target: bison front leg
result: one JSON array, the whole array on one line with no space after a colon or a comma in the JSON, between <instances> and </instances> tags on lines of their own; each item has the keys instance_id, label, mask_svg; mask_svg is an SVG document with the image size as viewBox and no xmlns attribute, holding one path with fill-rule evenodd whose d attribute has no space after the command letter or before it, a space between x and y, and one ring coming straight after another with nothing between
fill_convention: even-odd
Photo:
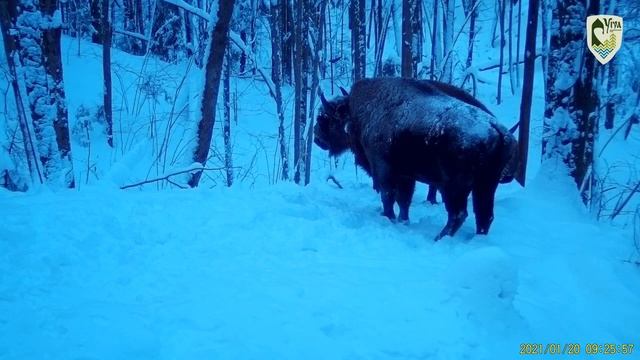
<instances>
[{"instance_id":1,"label":"bison front leg","mask_svg":"<svg viewBox=\"0 0 640 360\"><path fill-rule=\"evenodd\" d=\"M394 205L396 200L396 179L393 177L388 165L383 159L377 159L371 163L375 164L372 175L375 190L380 192L383 209L382 215L395 222L396 217L394 209Z\"/></svg>"},{"instance_id":2,"label":"bison front leg","mask_svg":"<svg viewBox=\"0 0 640 360\"><path fill-rule=\"evenodd\" d=\"M444 204L448 214L448 219L446 225L435 239L436 241L447 235L452 236L455 234L462 225L468 215L467 210L467 200L470 190L462 186L445 185L441 190Z\"/></svg>"},{"instance_id":3,"label":"bison front leg","mask_svg":"<svg viewBox=\"0 0 640 360\"><path fill-rule=\"evenodd\" d=\"M402 179L397 182L396 193L396 200L399 206L399 220L402 222L409 222L409 208L411 203L415 188L415 181L412 179Z\"/></svg>"}]
</instances>

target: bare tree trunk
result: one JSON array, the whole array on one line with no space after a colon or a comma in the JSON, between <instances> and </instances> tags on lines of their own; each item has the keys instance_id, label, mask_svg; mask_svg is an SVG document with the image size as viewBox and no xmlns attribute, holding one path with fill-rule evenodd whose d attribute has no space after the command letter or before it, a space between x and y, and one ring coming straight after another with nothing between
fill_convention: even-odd
<instances>
[{"instance_id":1,"label":"bare tree trunk","mask_svg":"<svg viewBox=\"0 0 640 360\"><path fill-rule=\"evenodd\" d=\"M618 102L620 96L617 92L618 79L618 74L617 69L618 63L615 56L606 68L608 68L607 97L607 102L605 110L605 120L604 125L605 129L613 129L615 116L615 107ZM608 13L617 14L618 6L617 1L614 1L609 10L608 8Z\"/></svg>"},{"instance_id":2,"label":"bare tree trunk","mask_svg":"<svg viewBox=\"0 0 640 360\"><path fill-rule=\"evenodd\" d=\"M18 81L18 74L14 54L16 50L16 44L14 38L11 34L13 28L12 23L16 16L17 8L9 8L7 1L0 1L0 29L2 33L3 42L10 78L10 80L15 100L19 126L21 132L25 156L31 179L31 181L35 181L36 175L39 182L43 182L42 176L38 164L36 151L34 147L28 123L27 115L24 106L22 95Z\"/></svg>"},{"instance_id":3,"label":"bare tree trunk","mask_svg":"<svg viewBox=\"0 0 640 360\"><path fill-rule=\"evenodd\" d=\"M353 81L355 82L366 77L366 23L365 0L351 0L350 5L350 19L352 46L353 72Z\"/></svg>"},{"instance_id":4,"label":"bare tree trunk","mask_svg":"<svg viewBox=\"0 0 640 360\"><path fill-rule=\"evenodd\" d=\"M513 32L513 2L510 0L504 0L509 2L509 26L508 37L509 35L508 41L509 45L508 54L508 58L509 68L508 72L509 74L510 88L512 95L515 94L515 85L513 55L513 37L514 39Z\"/></svg>"},{"instance_id":5,"label":"bare tree trunk","mask_svg":"<svg viewBox=\"0 0 640 360\"><path fill-rule=\"evenodd\" d=\"M309 46L308 42L309 32L309 26L308 5L307 0L297 1L296 8L295 54L296 61L294 65L295 95L294 126L294 180L298 185L305 175L306 149L304 132L307 122L308 79L309 59Z\"/></svg>"},{"instance_id":6,"label":"bare tree trunk","mask_svg":"<svg viewBox=\"0 0 640 360\"><path fill-rule=\"evenodd\" d=\"M506 4L504 3L508 0L498 0L499 12L500 41L500 50L498 78L497 93L497 105L501 104L502 98L502 78L504 62L504 55L505 35L504 37L505 8Z\"/></svg>"},{"instance_id":7,"label":"bare tree trunk","mask_svg":"<svg viewBox=\"0 0 640 360\"><path fill-rule=\"evenodd\" d=\"M282 42L280 47L282 53L281 57L282 61L282 80L284 83L291 84L293 79L293 71L294 65L293 60L294 42L294 38L293 34L294 30L294 13L290 0L281 0L280 3L281 9L280 18L281 20L280 31Z\"/></svg>"},{"instance_id":8,"label":"bare tree trunk","mask_svg":"<svg viewBox=\"0 0 640 360\"><path fill-rule=\"evenodd\" d=\"M443 51L444 57L443 72L441 78L444 82L451 83L453 74L453 56L451 56L454 36L453 31L455 8L455 0L443 0L444 7L443 28Z\"/></svg>"},{"instance_id":9,"label":"bare tree trunk","mask_svg":"<svg viewBox=\"0 0 640 360\"><path fill-rule=\"evenodd\" d=\"M309 113L307 131L306 144L305 175L304 184L307 185L310 183L311 167L311 155L313 140L313 129L315 113L314 113L317 96L316 96L320 80L321 61L320 55L323 51L323 44L324 40L323 25L325 21L325 15L327 0L321 0L310 12L310 16L312 28L311 31L315 34L315 43L313 47L314 52L309 54L310 66L312 74L309 102Z\"/></svg>"},{"instance_id":10,"label":"bare tree trunk","mask_svg":"<svg viewBox=\"0 0 640 360\"><path fill-rule=\"evenodd\" d=\"M476 2L480 0L474 0L472 1L468 0L462 3L466 4L465 9L465 16L469 16L470 16L469 23L469 31L468 50L466 62L466 68L469 69L472 65L474 44L476 32L476 21L477 15ZM469 15L469 11L472 13Z\"/></svg>"},{"instance_id":11,"label":"bare tree trunk","mask_svg":"<svg viewBox=\"0 0 640 360\"><path fill-rule=\"evenodd\" d=\"M112 35L109 6L110 0L102 0L102 7L101 11L102 15L102 20L103 50L102 64L103 72L103 91L104 89L103 99L104 115L107 129L107 142L109 146L113 148L113 132L112 109L112 90L111 67L111 51Z\"/></svg>"},{"instance_id":12,"label":"bare tree trunk","mask_svg":"<svg viewBox=\"0 0 640 360\"><path fill-rule=\"evenodd\" d=\"M231 141L231 102L230 89L231 67L231 51L227 47L225 56L224 65L223 94L223 107L224 111L223 113L224 117L223 132L225 155L226 184L229 188L233 183L233 167Z\"/></svg>"},{"instance_id":13,"label":"bare tree trunk","mask_svg":"<svg viewBox=\"0 0 640 360\"><path fill-rule=\"evenodd\" d=\"M519 162L519 169L516 173L516 178L518 182L524 186L526 178L526 170L528 155L530 124L530 119L534 82L536 49L536 44L538 17L538 9L539 7L538 0L530 0L529 2L525 49L524 82L522 93L520 112L520 117L519 136L518 140L520 161Z\"/></svg>"},{"instance_id":14,"label":"bare tree trunk","mask_svg":"<svg viewBox=\"0 0 640 360\"><path fill-rule=\"evenodd\" d=\"M412 50L413 37L412 16L415 0L402 0L402 24L401 69L401 76L410 78L414 76L415 74L413 63L413 48Z\"/></svg>"},{"instance_id":15,"label":"bare tree trunk","mask_svg":"<svg viewBox=\"0 0 640 360\"><path fill-rule=\"evenodd\" d=\"M609 73L608 72L607 94L608 98L605 110L605 120L604 125L605 129L613 129L614 125L615 113L615 107L619 96L617 93L617 62L615 56L609 63L608 69Z\"/></svg>"},{"instance_id":16,"label":"bare tree trunk","mask_svg":"<svg viewBox=\"0 0 640 360\"><path fill-rule=\"evenodd\" d=\"M438 17L438 0L433 0L433 13L432 36L432 44L431 53L432 51L431 60L431 74L430 78L433 80L438 77L437 70L440 62L439 59L439 45L438 47L439 40L438 33L439 35L438 26L439 22Z\"/></svg>"},{"instance_id":17,"label":"bare tree trunk","mask_svg":"<svg viewBox=\"0 0 640 360\"><path fill-rule=\"evenodd\" d=\"M520 54L521 32L521 20L522 8L521 10L522 2L524 0L517 0L518 2L518 12L517 31L517 35L516 58L516 65L515 63L516 71L516 83L517 87L520 87L520 65L519 67L520 59ZM538 3L538 1L535 2Z\"/></svg>"},{"instance_id":18,"label":"bare tree trunk","mask_svg":"<svg viewBox=\"0 0 640 360\"><path fill-rule=\"evenodd\" d=\"M216 108L218 94L224 53L228 43L228 37L229 25L234 6L235 0L219 1L217 21L215 25L211 24L211 31L208 56L205 66L205 82L203 92L201 109L202 115L198 125L197 138L197 145L193 157L194 162L198 162L204 166L207 162L215 120ZM196 171L191 177L188 182L190 187L197 187L203 171Z\"/></svg>"},{"instance_id":19,"label":"bare tree trunk","mask_svg":"<svg viewBox=\"0 0 640 360\"><path fill-rule=\"evenodd\" d=\"M542 43L541 47L542 53L542 57L541 61L543 73L544 84L544 88L547 89L547 79L548 75L547 68L548 64L549 48L549 38L548 31L549 33L548 5L548 1L552 0L540 0L540 6L541 28L541 39ZM549 100L546 98L547 91L545 91L545 102Z\"/></svg>"},{"instance_id":20,"label":"bare tree trunk","mask_svg":"<svg viewBox=\"0 0 640 360\"><path fill-rule=\"evenodd\" d=\"M289 164L287 146L285 138L284 117L282 105L282 95L281 91L282 83L281 71L284 66L281 65L281 55L282 57L281 40L282 36L280 31L284 23L280 17L281 10L287 6L276 5L272 4L271 9L271 21L270 25L271 31L272 59L272 79L275 89L275 95L276 109L279 123L278 130L278 141L282 165L281 172L281 176L283 180L289 180ZM281 2L286 5L287 0Z\"/></svg>"},{"instance_id":21,"label":"bare tree trunk","mask_svg":"<svg viewBox=\"0 0 640 360\"><path fill-rule=\"evenodd\" d=\"M90 0L90 4L91 20L93 31L91 35L93 43L98 44L102 44L103 37L101 33L102 29L101 20L102 19L101 14L100 15L102 6L101 4L102 0Z\"/></svg>"}]
</instances>

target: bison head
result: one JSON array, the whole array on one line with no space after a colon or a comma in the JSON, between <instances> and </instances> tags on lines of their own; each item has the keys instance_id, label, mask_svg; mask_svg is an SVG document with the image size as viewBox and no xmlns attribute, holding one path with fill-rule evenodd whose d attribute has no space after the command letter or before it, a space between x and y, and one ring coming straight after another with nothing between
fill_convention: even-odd
<instances>
[{"instance_id":1,"label":"bison head","mask_svg":"<svg viewBox=\"0 0 640 360\"><path fill-rule=\"evenodd\" d=\"M350 145L348 130L348 125L350 120L350 116L348 102L348 93L342 88L343 95L332 100L328 101L320 91L322 105L314 129L314 141L321 149L329 151L330 156L339 155L348 150Z\"/></svg>"}]
</instances>

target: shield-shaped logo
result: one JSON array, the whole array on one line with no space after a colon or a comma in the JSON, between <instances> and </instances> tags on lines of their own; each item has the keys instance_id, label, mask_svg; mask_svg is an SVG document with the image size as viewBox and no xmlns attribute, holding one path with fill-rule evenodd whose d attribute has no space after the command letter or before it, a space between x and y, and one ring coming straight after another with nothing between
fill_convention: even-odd
<instances>
[{"instance_id":1,"label":"shield-shaped logo","mask_svg":"<svg viewBox=\"0 0 640 360\"><path fill-rule=\"evenodd\" d=\"M620 49L622 44L623 26L623 21L622 17L611 15L594 15L587 18L586 26L588 47L599 62L604 65L610 61Z\"/></svg>"}]
</instances>

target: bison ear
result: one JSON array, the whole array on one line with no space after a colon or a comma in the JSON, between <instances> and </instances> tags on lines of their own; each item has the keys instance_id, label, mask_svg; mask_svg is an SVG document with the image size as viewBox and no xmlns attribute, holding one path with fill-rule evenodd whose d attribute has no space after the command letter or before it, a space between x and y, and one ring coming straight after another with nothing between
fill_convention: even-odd
<instances>
[{"instance_id":1,"label":"bison ear","mask_svg":"<svg viewBox=\"0 0 640 360\"><path fill-rule=\"evenodd\" d=\"M345 97L350 95L349 94L342 86L339 86L339 88L341 91L344 97L345 95Z\"/></svg>"},{"instance_id":2,"label":"bison ear","mask_svg":"<svg viewBox=\"0 0 640 360\"><path fill-rule=\"evenodd\" d=\"M326 111L327 110L333 109L333 105L326 99L322 91L320 89L318 90L319 96L324 107Z\"/></svg>"}]
</instances>

